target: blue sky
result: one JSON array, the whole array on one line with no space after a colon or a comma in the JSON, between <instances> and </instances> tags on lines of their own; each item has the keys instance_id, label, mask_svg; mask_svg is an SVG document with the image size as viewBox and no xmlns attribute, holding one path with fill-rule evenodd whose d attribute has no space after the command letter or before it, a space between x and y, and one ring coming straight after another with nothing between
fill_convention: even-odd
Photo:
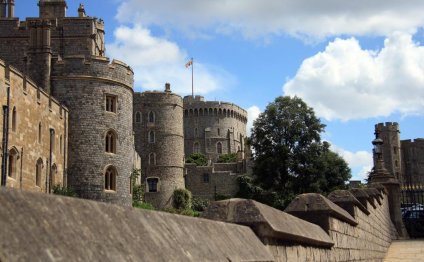
<instances>
[{"instance_id":1,"label":"blue sky","mask_svg":"<svg viewBox=\"0 0 424 262\"><path fill-rule=\"evenodd\" d=\"M344 157L351 167L353 179L362 179L372 166L371 141L374 137L374 124L381 122L399 122L402 139L411 139L424 136L424 116L424 48L422 44L424 37L424 0L373 0L340 1L330 0L215 0L211 1L189 0L105 0L83 2L87 15L101 18L105 21L106 29L107 56L124 61L134 68L135 74L135 91L162 90L165 82L170 82L173 91L183 96L191 93L191 71L183 67L190 57L194 57L194 94L203 95L209 100L232 101L249 111L250 122L278 95L297 95L314 108L316 113L327 126L323 138L331 143L334 150ZM16 1L16 15L21 17L38 16L37 1ZM76 16L79 1L68 1L68 16Z\"/></svg>"}]
</instances>

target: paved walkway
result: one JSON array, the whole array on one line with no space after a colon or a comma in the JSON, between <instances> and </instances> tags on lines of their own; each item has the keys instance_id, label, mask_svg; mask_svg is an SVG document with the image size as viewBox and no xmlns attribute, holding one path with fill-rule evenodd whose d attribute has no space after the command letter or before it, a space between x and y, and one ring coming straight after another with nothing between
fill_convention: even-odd
<instances>
[{"instance_id":1,"label":"paved walkway","mask_svg":"<svg viewBox=\"0 0 424 262\"><path fill-rule=\"evenodd\" d=\"M403 240L393 241L389 249L386 258L383 260L386 262L424 262L424 238L419 240Z\"/></svg>"}]
</instances>

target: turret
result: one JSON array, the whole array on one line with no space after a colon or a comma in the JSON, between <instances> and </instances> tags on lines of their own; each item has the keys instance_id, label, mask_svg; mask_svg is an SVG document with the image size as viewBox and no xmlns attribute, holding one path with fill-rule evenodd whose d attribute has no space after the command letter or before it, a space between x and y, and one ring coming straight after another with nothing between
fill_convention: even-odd
<instances>
[{"instance_id":1,"label":"turret","mask_svg":"<svg viewBox=\"0 0 424 262\"><path fill-rule=\"evenodd\" d=\"M0 18L5 18L6 16L7 5L6 0L0 0Z\"/></svg>"},{"instance_id":2,"label":"turret","mask_svg":"<svg viewBox=\"0 0 424 262\"><path fill-rule=\"evenodd\" d=\"M8 0L8 16L9 18L13 18L14 16L14 9L15 7L14 0Z\"/></svg>"},{"instance_id":3,"label":"turret","mask_svg":"<svg viewBox=\"0 0 424 262\"><path fill-rule=\"evenodd\" d=\"M67 5L65 0L40 0L38 4L39 6L39 17L43 19L49 19L62 18L66 17L66 13ZM15 1L13 0L8 0L11 1ZM10 11L10 7L9 5L9 9Z\"/></svg>"}]
</instances>

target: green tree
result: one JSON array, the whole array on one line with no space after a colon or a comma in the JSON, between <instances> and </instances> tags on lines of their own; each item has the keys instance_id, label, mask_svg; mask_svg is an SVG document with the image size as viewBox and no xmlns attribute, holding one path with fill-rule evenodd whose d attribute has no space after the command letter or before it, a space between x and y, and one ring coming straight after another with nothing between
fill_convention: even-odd
<instances>
[{"instance_id":1,"label":"green tree","mask_svg":"<svg viewBox=\"0 0 424 262\"><path fill-rule=\"evenodd\" d=\"M278 208L283 209L298 193L313 192L326 193L334 189L344 187L344 183L350 178L350 169L342 158L330 150L327 142L321 143L320 133L324 131L325 126L315 115L313 109L307 106L299 97L277 97L257 119L254 123L249 143L253 148L254 155L253 180L243 179L238 180L241 189L239 196L243 197L245 195Z\"/></svg>"},{"instance_id":2,"label":"green tree","mask_svg":"<svg viewBox=\"0 0 424 262\"><path fill-rule=\"evenodd\" d=\"M197 165L195 166L207 166L208 162L208 161L207 157L203 154L199 153L194 153L187 157L186 162L187 163L193 163Z\"/></svg>"}]
</instances>

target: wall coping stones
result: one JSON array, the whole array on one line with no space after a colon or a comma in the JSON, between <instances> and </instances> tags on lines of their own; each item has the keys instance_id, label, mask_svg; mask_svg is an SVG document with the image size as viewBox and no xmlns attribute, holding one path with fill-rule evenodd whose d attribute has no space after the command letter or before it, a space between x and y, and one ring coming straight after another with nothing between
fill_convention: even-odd
<instances>
[{"instance_id":1,"label":"wall coping stones","mask_svg":"<svg viewBox=\"0 0 424 262\"><path fill-rule=\"evenodd\" d=\"M364 188L365 191L370 195L371 199L375 199L379 204L380 205L382 205L381 199L382 197L379 191L375 188Z\"/></svg>"},{"instance_id":2,"label":"wall coping stones","mask_svg":"<svg viewBox=\"0 0 424 262\"><path fill-rule=\"evenodd\" d=\"M382 194L386 194L387 196L387 191L385 187L383 187L385 186L379 183L372 183L368 185L368 187L375 188Z\"/></svg>"},{"instance_id":3,"label":"wall coping stones","mask_svg":"<svg viewBox=\"0 0 424 262\"><path fill-rule=\"evenodd\" d=\"M368 209L368 205L369 201L368 200L370 197L366 191L362 189L356 188L348 190L360 201L362 205Z\"/></svg>"},{"instance_id":4,"label":"wall coping stones","mask_svg":"<svg viewBox=\"0 0 424 262\"><path fill-rule=\"evenodd\" d=\"M362 212L368 215L371 213L361 204L361 203L350 191L346 190L335 190L328 195L328 199L339 206L347 211L352 217L356 217L355 210L355 206L359 208Z\"/></svg>"},{"instance_id":5,"label":"wall coping stones","mask_svg":"<svg viewBox=\"0 0 424 262\"><path fill-rule=\"evenodd\" d=\"M227 200L217 201L211 203L207 210L202 213L202 217L215 220L244 225L251 227L258 237L264 241L266 238L277 239L284 242L295 243L306 245L310 245L327 248L331 248L334 244L330 237L320 227L279 210L260 203L253 200L241 199L231 199Z\"/></svg>"},{"instance_id":6,"label":"wall coping stones","mask_svg":"<svg viewBox=\"0 0 424 262\"><path fill-rule=\"evenodd\" d=\"M274 257L249 227L239 225L154 211L143 210L100 202L40 193L21 191L14 189L0 188L0 261L57 261L61 260L84 261L234 261L274 261Z\"/></svg>"},{"instance_id":7,"label":"wall coping stones","mask_svg":"<svg viewBox=\"0 0 424 262\"><path fill-rule=\"evenodd\" d=\"M318 225L322 227L329 234L330 224L329 217L336 218L353 226L358 225L358 222L346 211L325 197L317 193L306 193L298 196L293 200L285 210L285 212L289 213L302 219Z\"/></svg>"}]
</instances>

